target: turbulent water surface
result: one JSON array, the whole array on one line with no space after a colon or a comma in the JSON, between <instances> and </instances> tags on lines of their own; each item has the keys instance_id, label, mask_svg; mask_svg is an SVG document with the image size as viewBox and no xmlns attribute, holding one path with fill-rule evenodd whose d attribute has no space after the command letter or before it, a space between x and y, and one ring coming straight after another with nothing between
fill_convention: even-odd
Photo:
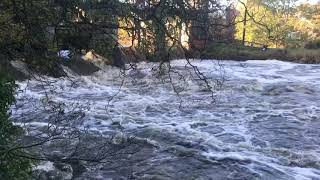
<instances>
[{"instance_id":1,"label":"turbulent water surface","mask_svg":"<svg viewBox=\"0 0 320 180\"><path fill-rule=\"evenodd\" d=\"M53 82L49 86L44 82L32 80L20 83L22 91L18 96L17 105L13 107L12 117L16 121L40 127L49 121L47 110L42 108L43 104L51 102L62 102L66 111L76 110L83 112L82 120L75 123L77 127L99 134L107 136L111 133L120 133L124 136L132 136L146 140L150 144L150 148L144 148L140 154L130 156L131 160L124 160L120 167L113 166L121 160L95 168L85 170L76 178L83 179L90 177L94 179L216 179L320 179L320 66L288 63L274 60L237 62L231 61L192 61L209 80L215 92L211 93L184 60L172 62L171 79L179 96L174 92L168 76L160 76L153 70L158 64L142 63L138 65L137 70L129 70L124 80L117 69L109 67L91 76L71 76L71 80L67 78L61 79L49 79ZM50 87L51 91L45 92L42 86Z\"/></svg>"}]
</instances>

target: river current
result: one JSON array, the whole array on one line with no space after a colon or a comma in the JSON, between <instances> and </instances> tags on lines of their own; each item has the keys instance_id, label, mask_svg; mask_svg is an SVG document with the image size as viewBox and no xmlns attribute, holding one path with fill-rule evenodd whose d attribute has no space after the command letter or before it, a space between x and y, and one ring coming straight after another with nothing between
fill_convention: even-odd
<instances>
[{"instance_id":1,"label":"river current","mask_svg":"<svg viewBox=\"0 0 320 180\"><path fill-rule=\"evenodd\" d=\"M75 122L72 126L105 136L114 133L124 136L133 136L146 141L151 145L131 160L119 160L114 163L122 162L121 167L112 168L113 165L106 164L97 168L88 169L78 175L77 179L147 179L212 179L216 180L235 179L260 179L273 180L280 179L315 180L320 178L320 65L314 65L298 64L274 60L237 62L233 61L198 60L190 61L206 76L213 92L208 90L205 83L197 77L193 70L185 60L175 60L171 62L172 70L170 77L166 75L161 76L155 70L158 64L154 63L138 63L136 69L126 71L126 76L121 76L116 68L108 67L90 76L78 76L70 72L68 78L55 79L47 77L49 83L37 80L19 82L21 91L17 96L17 103L12 108L12 119L18 123L27 124L36 127L45 126L50 120L47 109L42 107L47 103L60 102L66 112L73 111L82 112L81 120ZM176 92L172 89L174 84Z\"/></svg>"}]
</instances>

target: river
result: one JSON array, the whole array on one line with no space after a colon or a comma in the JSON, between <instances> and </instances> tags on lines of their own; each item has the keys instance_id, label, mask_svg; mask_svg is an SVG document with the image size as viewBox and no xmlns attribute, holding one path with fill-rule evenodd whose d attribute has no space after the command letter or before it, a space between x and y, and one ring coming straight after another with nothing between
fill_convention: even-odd
<instances>
[{"instance_id":1,"label":"river","mask_svg":"<svg viewBox=\"0 0 320 180\"><path fill-rule=\"evenodd\" d=\"M145 140L148 144L138 155L132 155L126 159L118 159L112 164L107 164L94 168L89 168L77 175L77 179L159 179L264 179L268 180L282 179L313 180L320 179L320 65L297 64L275 60L238 62L234 61L196 60L192 61L208 79L209 83L213 88L213 92L208 91L204 82L199 79L185 60L177 60L171 62L172 69L171 78L178 95L173 91L169 76L158 76L153 69L157 68L157 63L139 63L136 70L130 70L126 72L126 76L119 76L119 69L107 67L91 76L80 76L74 75L70 72L70 78L63 78L57 79L46 77L50 84L40 81L32 80L19 82L21 91L17 96L17 103L12 108L12 119L18 123L40 128L50 121L48 111L43 104L57 102L61 103L65 112L77 111L82 113L81 120L75 122L72 126L78 128L83 128L103 137L112 134L118 136L135 137ZM119 164L121 160L120 168L113 165Z\"/></svg>"}]
</instances>

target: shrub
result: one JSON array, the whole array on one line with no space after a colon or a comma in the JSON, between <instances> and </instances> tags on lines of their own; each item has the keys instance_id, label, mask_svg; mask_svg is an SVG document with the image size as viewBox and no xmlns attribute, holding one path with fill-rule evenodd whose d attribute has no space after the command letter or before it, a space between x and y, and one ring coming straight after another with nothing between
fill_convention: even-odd
<instances>
[{"instance_id":1,"label":"shrub","mask_svg":"<svg viewBox=\"0 0 320 180\"><path fill-rule=\"evenodd\" d=\"M30 178L31 172L31 160L24 158L25 154L25 150L12 150L13 146L18 138L23 132L21 128L15 125L9 120L9 116L8 111L11 105L15 100L14 95L14 91L16 87L14 81L8 79L5 74L0 72L0 179L26 179Z\"/></svg>"}]
</instances>

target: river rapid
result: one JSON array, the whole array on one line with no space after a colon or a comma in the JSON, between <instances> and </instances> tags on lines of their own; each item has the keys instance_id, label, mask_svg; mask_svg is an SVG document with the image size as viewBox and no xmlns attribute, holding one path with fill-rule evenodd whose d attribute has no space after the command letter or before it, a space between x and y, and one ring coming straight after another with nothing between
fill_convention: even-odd
<instances>
[{"instance_id":1,"label":"river rapid","mask_svg":"<svg viewBox=\"0 0 320 180\"><path fill-rule=\"evenodd\" d=\"M12 119L17 123L39 128L46 125L51 119L43 104L53 102L61 102L65 111L82 111L81 119L72 124L74 128L84 128L88 131L106 137L113 133L117 136L136 137L149 143L139 153L131 155L128 159L118 159L111 164L107 163L95 168L87 168L76 175L75 179L209 179L217 180L236 179L257 179L276 180L280 179L315 180L320 178L320 65L297 64L273 60L237 62L233 61L197 60L191 61L208 79L213 88L213 92L208 91L204 82L199 79L185 60L174 60L171 64L173 71L170 76L160 76L155 70L158 64L154 63L139 63L136 69L127 71L125 76L119 76L119 69L107 67L91 76L78 76L69 71L69 78L56 79L47 77L51 85L38 80L19 82L21 91L17 96L17 103L12 108ZM178 94L174 92L172 82Z\"/></svg>"}]
</instances>

